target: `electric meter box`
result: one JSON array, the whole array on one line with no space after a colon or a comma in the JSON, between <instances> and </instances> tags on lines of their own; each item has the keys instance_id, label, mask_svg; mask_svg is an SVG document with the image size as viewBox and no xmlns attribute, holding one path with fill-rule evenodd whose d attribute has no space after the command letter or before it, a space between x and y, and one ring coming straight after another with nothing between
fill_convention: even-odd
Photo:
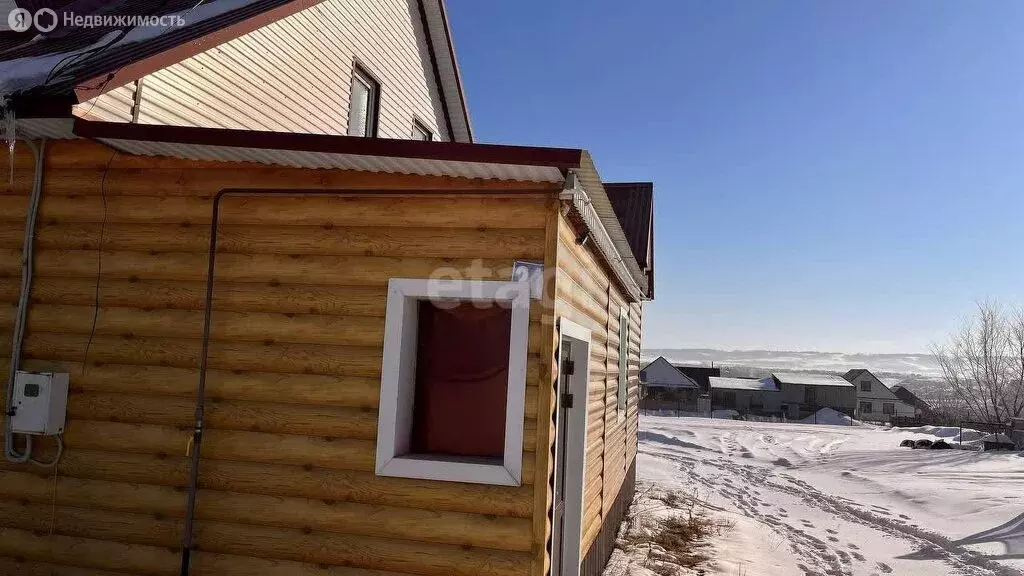
<instances>
[{"instance_id":1,"label":"electric meter box","mask_svg":"<svg viewBox=\"0 0 1024 576\"><path fill-rule=\"evenodd\" d=\"M17 371L15 378L11 420L11 432L35 435L57 435L62 433L65 425L66 407L69 384L69 373L44 373Z\"/></svg>"}]
</instances>

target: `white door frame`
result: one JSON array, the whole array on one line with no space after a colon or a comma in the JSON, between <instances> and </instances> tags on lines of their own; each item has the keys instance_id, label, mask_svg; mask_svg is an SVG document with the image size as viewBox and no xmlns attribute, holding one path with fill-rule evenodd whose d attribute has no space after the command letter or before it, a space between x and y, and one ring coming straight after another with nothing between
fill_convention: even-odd
<instances>
[{"instance_id":1,"label":"white door frame","mask_svg":"<svg viewBox=\"0 0 1024 576\"><path fill-rule=\"evenodd\" d=\"M561 558L562 574L551 576L579 576L582 557L583 515L587 443L587 408L589 392L589 363L592 340L591 330L560 316L558 320L559 334L559 350L563 338L568 337L586 344L585 351L574 347L572 357L576 370L570 381L568 393L573 395L573 407L567 410L569 420L566 424L567 437L565 447L565 484ZM562 369L559 365L558 378L557 414L559 419L563 415L561 394L562 386ZM555 461L556 473L561 463ZM556 431L560 429L560 423L556 422Z\"/></svg>"}]
</instances>

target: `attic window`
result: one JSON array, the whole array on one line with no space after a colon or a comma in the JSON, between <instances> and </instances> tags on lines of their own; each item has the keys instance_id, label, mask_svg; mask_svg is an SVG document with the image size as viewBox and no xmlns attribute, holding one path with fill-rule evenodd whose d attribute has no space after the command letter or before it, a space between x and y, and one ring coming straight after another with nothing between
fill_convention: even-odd
<instances>
[{"instance_id":1,"label":"attic window","mask_svg":"<svg viewBox=\"0 0 1024 576\"><path fill-rule=\"evenodd\" d=\"M412 139L423 141L433 141L433 133L422 123L414 119L412 129Z\"/></svg>"},{"instance_id":2,"label":"attic window","mask_svg":"<svg viewBox=\"0 0 1024 576\"><path fill-rule=\"evenodd\" d=\"M871 392L872 388L871 381L869 380L862 380L860 384L861 391L864 392Z\"/></svg>"},{"instance_id":3,"label":"attic window","mask_svg":"<svg viewBox=\"0 0 1024 576\"><path fill-rule=\"evenodd\" d=\"M380 84L360 65L354 64L349 107L348 135L362 137L376 137L379 111L380 91Z\"/></svg>"},{"instance_id":4,"label":"attic window","mask_svg":"<svg viewBox=\"0 0 1024 576\"><path fill-rule=\"evenodd\" d=\"M526 282L447 281L392 279L389 284L385 327L377 449L376 470L378 475L502 485L520 485L521 479L530 289Z\"/></svg>"}]
</instances>

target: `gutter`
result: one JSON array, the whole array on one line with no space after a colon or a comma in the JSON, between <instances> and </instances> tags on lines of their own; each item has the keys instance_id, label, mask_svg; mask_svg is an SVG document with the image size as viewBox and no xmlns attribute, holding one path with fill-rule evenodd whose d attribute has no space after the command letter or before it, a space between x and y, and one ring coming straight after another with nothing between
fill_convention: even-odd
<instances>
[{"instance_id":1,"label":"gutter","mask_svg":"<svg viewBox=\"0 0 1024 576\"><path fill-rule=\"evenodd\" d=\"M575 171L569 171L565 181L564 189L559 196L560 200L567 203L571 212L575 213L587 229L589 236L594 242L605 257L617 279L633 299L637 301L646 301L650 300L645 289L631 272L630 268L613 241L591 201L590 197L580 184Z\"/></svg>"}]
</instances>

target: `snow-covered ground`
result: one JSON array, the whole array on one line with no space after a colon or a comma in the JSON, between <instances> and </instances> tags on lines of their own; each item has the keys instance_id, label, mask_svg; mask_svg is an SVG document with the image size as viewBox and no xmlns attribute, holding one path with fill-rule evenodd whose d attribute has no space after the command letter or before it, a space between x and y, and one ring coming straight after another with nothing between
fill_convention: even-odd
<instances>
[{"instance_id":1,"label":"snow-covered ground","mask_svg":"<svg viewBox=\"0 0 1024 576\"><path fill-rule=\"evenodd\" d=\"M762 423L694 418L641 417L638 471L640 491L650 485L697 494L707 502L710 515L734 523L734 527L713 540L715 563L705 567L708 574L739 575L853 576L857 575L938 576L944 575L1003 576L1024 574L1024 457L1015 453L990 453L962 450L914 450L897 446L905 438L937 438L922 431L889 430L871 426L836 426L787 423ZM620 553L613 564L621 574L649 574L637 565L627 565Z\"/></svg>"}]
</instances>

